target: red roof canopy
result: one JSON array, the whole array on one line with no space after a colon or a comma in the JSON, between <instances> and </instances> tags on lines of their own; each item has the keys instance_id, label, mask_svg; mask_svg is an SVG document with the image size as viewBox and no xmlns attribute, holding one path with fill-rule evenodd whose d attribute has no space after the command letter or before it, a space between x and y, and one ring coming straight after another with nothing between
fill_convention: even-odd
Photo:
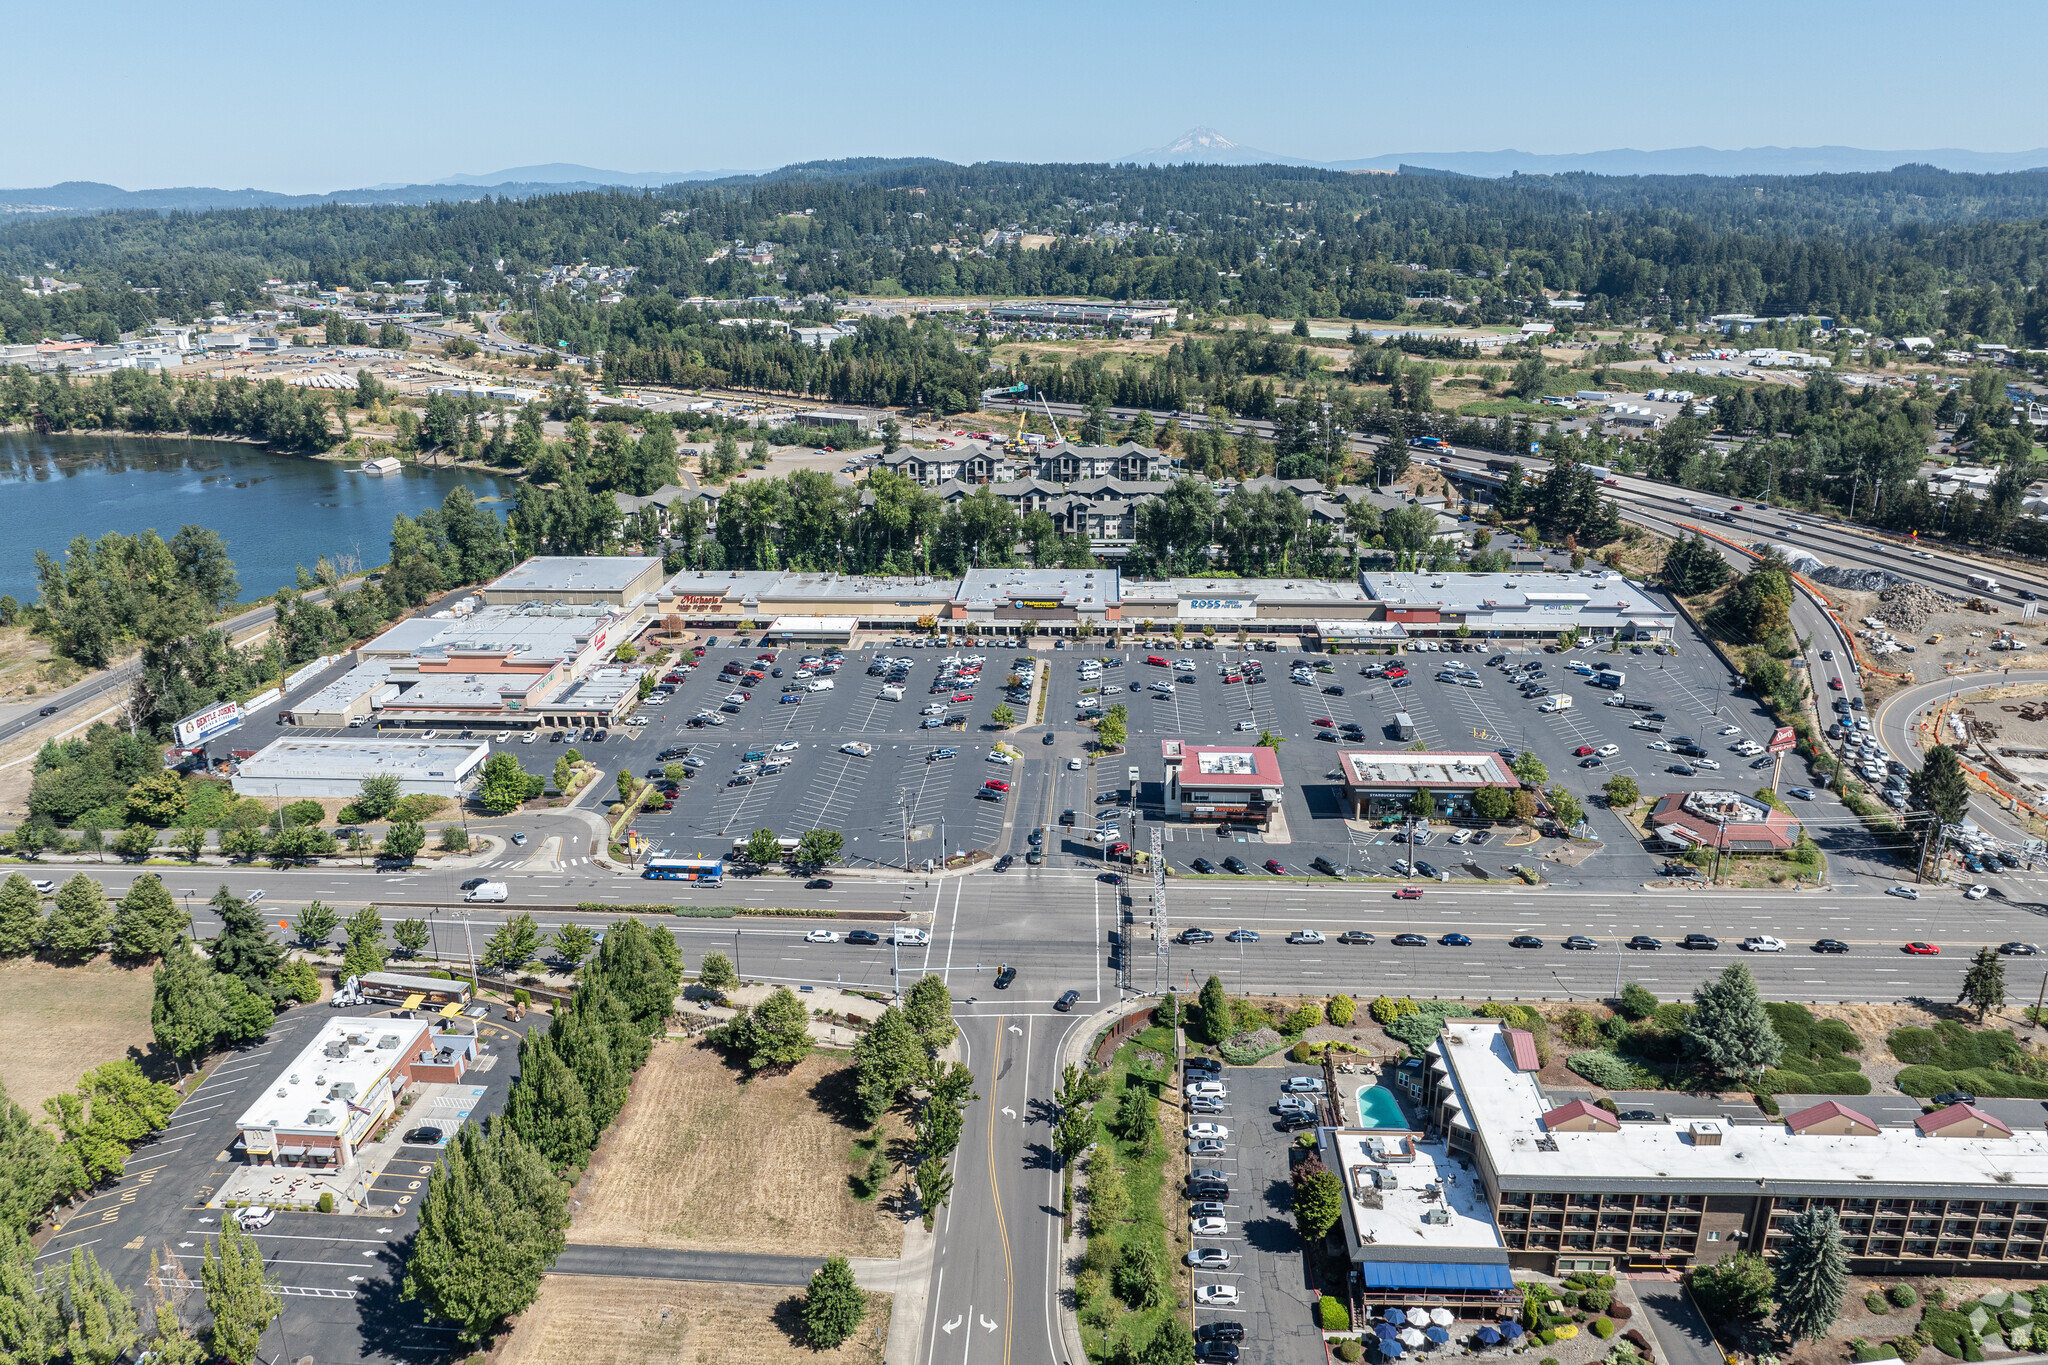
<instances>
[{"instance_id":1,"label":"red roof canopy","mask_svg":"<svg viewBox=\"0 0 2048 1365\"><path fill-rule=\"evenodd\" d=\"M1508 1029L1507 1033L1517 1070L1534 1072L1540 1069L1540 1060L1532 1033L1526 1030Z\"/></svg>"},{"instance_id":2,"label":"red roof canopy","mask_svg":"<svg viewBox=\"0 0 2048 1365\"><path fill-rule=\"evenodd\" d=\"M1584 1100L1575 1100L1543 1115L1542 1120L1544 1127L1554 1129L1564 1122L1587 1117L1593 1118L1604 1127L1618 1129L1620 1125L1617 1116L1603 1108Z\"/></svg>"},{"instance_id":3,"label":"red roof canopy","mask_svg":"<svg viewBox=\"0 0 2048 1365\"><path fill-rule=\"evenodd\" d=\"M1828 1100L1801 1110L1787 1117L1785 1121L1792 1132L1800 1132L1821 1122L1844 1117L1872 1130L1877 1130L1879 1125L1867 1116L1836 1101Z\"/></svg>"},{"instance_id":4,"label":"red roof canopy","mask_svg":"<svg viewBox=\"0 0 2048 1365\"><path fill-rule=\"evenodd\" d=\"M2012 1130L2000 1120L1971 1104L1959 1103L1924 1115L1916 1121L1916 1127L1924 1134L1932 1132L1965 1118L1975 1119L2010 1136Z\"/></svg>"}]
</instances>

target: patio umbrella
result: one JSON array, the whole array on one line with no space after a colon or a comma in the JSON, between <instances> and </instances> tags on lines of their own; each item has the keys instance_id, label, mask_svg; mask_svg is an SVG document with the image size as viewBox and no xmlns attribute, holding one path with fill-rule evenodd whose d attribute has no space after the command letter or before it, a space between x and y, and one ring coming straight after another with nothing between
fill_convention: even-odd
<instances>
[{"instance_id":1,"label":"patio umbrella","mask_svg":"<svg viewBox=\"0 0 2048 1365\"><path fill-rule=\"evenodd\" d=\"M1416 1327L1426 1327L1430 1322L1429 1309L1425 1307L1410 1307L1406 1312L1407 1322Z\"/></svg>"},{"instance_id":2,"label":"patio umbrella","mask_svg":"<svg viewBox=\"0 0 2048 1365\"><path fill-rule=\"evenodd\" d=\"M1426 1339L1422 1331L1412 1327L1402 1329L1399 1335L1400 1342L1405 1346L1420 1348L1424 1344Z\"/></svg>"},{"instance_id":3,"label":"patio umbrella","mask_svg":"<svg viewBox=\"0 0 2048 1365\"><path fill-rule=\"evenodd\" d=\"M1501 1334L1491 1326L1482 1326L1476 1334L1477 1339L1482 1345L1489 1346L1497 1344L1501 1341Z\"/></svg>"},{"instance_id":4,"label":"patio umbrella","mask_svg":"<svg viewBox=\"0 0 2048 1365\"><path fill-rule=\"evenodd\" d=\"M1426 1338L1432 1343L1441 1345L1449 1342L1450 1336L1447 1328L1432 1325L1425 1333Z\"/></svg>"},{"instance_id":5,"label":"patio umbrella","mask_svg":"<svg viewBox=\"0 0 2048 1365\"><path fill-rule=\"evenodd\" d=\"M1383 1359L1398 1359L1405 1354L1402 1344L1396 1340L1382 1341L1380 1348Z\"/></svg>"},{"instance_id":6,"label":"patio umbrella","mask_svg":"<svg viewBox=\"0 0 2048 1365\"><path fill-rule=\"evenodd\" d=\"M1385 1322L1373 1325L1375 1334L1381 1341L1391 1341L1397 1338L1397 1329Z\"/></svg>"},{"instance_id":7,"label":"patio umbrella","mask_svg":"<svg viewBox=\"0 0 2048 1365\"><path fill-rule=\"evenodd\" d=\"M1499 1329L1502 1336L1505 1340L1512 1341L1520 1338L1523 1334L1523 1330L1520 1324L1512 1321L1506 1321L1501 1324Z\"/></svg>"},{"instance_id":8,"label":"patio umbrella","mask_svg":"<svg viewBox=\"0 0 2048 1365\"><path fill-rule=\"evenodd\" d=\"M1384 1318L1387 1323L1397 1326L1406 1325L1406 1316L1400 1308L1391 1308L1385 1309Z\"/></svg>"},{"instance_id":9,"label":"patio umbrella","mask_svg":"<svg viewBox=\"0 0 2048 1365\"><path fill-rule=\"evenodd\" d=\"M1434 1325L1442 1327L1449 1327L1455 1322L1455 1316L1446 1308L1438 1307L1430 1311L1430 1320Z\"/></svg>"}]
</instances>

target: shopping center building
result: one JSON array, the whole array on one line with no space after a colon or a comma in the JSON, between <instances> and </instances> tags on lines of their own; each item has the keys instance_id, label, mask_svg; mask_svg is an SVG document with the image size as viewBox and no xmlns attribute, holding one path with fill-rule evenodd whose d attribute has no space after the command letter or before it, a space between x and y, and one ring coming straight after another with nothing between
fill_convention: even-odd
<instances>
[{"instance_id":1,"label":"shopping center building","mask_svg":"<svg viewBox=\"0 0 2048 1365\"><path fill-rule=\"evenodd\" d=\"M1619 575L1601 568L1574 572L1536 572L1500 574L1364 572L1359 580L1384 620L1400 624L1411 638L1469 638L1524 643L1550 641L1567 632L1576 632L1581 642L1669 640L1678 622L1675 609L1661 605Z\"/></svg>"}]
</instances>

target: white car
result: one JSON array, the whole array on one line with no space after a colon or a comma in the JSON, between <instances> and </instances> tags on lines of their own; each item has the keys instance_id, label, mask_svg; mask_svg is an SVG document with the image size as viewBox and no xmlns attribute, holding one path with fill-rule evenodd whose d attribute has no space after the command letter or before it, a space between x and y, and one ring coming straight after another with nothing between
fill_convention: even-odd
<instances>
[{"instance_id":1,"label":"white car","mask_svg":"<svg viewBox=\"0 0 2048 1365\"><path fill-rule=\"evenodd\" d=\"M650 722L648 718L640 716L636 716L628 719L624 722L626 725L634 727L646 727Z\"/></svg>"},{"instance_id":2,"label":"white car","mask_svg":"<svg viewBox=\"0 0 2048 1365\"><path fill-rule=\"evenodd\" d=\"M57 889L56 884L53 880L45 879L37 879L32 882L33 889L41 895L46 896L53 895Z\"/></svg>"},{"instance_id":3,"label":"white car","mask_svg":"<svg viewBox=\"0 0 2048 1365\"><path fill-rule=\"evenodd\" d=\"M1894 885L1886 889L1885 894L1911 900L1916 900L1920 898L1920 893L1916 888L1904 885Z\"/></svg>"},{"instance_id":4,"label":"white car","mask_svg":"<svg viewBox=\"0 0 2048 1365\"><path fill-rule=\"evenodd\" d=\"M997 751L991 751L986 757L986 761L1006 766L1012 765L1014 761L1013 756Z\"/></svg>"},{"instance_id":5,"label":"white car","mask_svg":"<svg viewBox=\"0 0 2048 1365\"><path fill-rule=\"evenodd\" d=\"M1209 1216L1190 1219L1190 1233L1194 1236L1227 1236L1227 1222L1225 1218Z\"/></svg>"},{"instance_id":6,"label":"white car","mask_svg":"<svg viewBox=\"0 0 2048 1365\"><path fill-rule=\"evenodd\" d=\"M1712 770L1719 770L1721 766L1719 761L1708 758L1693 758L1688 761L1696 768L1702 768Z\"/></svg>"},{"instance_id":7,"label":"white car","mask_svg":"<svg viewBox=\"0 0 2048 1365\"><path fill-rule=\"evenodd\" d=\"M1620 748L1617 744L1610 743L1599 746L1595 750L1595 755L1604 758L1615 756L1620 752Z\"/></svg>"},{"instance_id":8,"label":"white car","mask_svg":"<svg viewBox=\"0 0 2048 1365\"><path fill-rule=\"evenodd\" d=\"M1186 1093L1190 1098L1201 1097L1220 1099L1227 1099L1228 1093L1226 1087L1219 1081L1196 1081L1187 1084Z\"/></svg>"},{"instance_id":9,"label":"white car","mask_svg":"<svg viewBox=\"0 0 2048 1365\"><path fill-rule=\"evenodd\" d=\"M1206 1284L1196 1286L1194 1293L1195 1302L1198 1306L1221 1307L1235 1307L1240 1302L1238 1286L1226 1284Z\"/></svg>"},{"instance_id":10,"label":"white car","mask_svg":"<svg viewBox=\"0 0 2048 1365\"><path fill-rule=\"evenodd\" d=\"M1190 1139L1206 1139L1229 1140L1229 1129L1223 1125L1203 1122L1188 1125L1185 1131L1185 1136Z\"/></svg>"},{"instance_id":11,"label":"white car","mask_svg":"<svg viewBox=\"0 0 2048 1365\"><path fill-rule=\"evenodd\" d=\"M532 744L536 742L538 732L530 730L521 738L521 744Z\"/></svg>"},{"instance_id":12,"label":"white car","mask_svg":"<svg viewBox=\"0 0 2048 1365\"><path fill-rule=\"evenodd\" d=\"M809 932L804 939L809 943L837 943L841 938L837 931L826 929L818 929Z\"/></svg>"},{"instance_id":13,"label":"white car","mask_svg":"<svg viewBox=\"0 0 2048 1365\"><path fill-rule=\"evenodd\" d=\"M1120 694L1123 689L1117 685L1109 685L1101 688L1101 695L1108 696Z\"/></svg>"},{"instance_id":14,"label":"white car","mask_svg":"<svg viewBox=\"0 0 2048 1365\"><path fill-rule=\"evenodd\" d=\"M275 1210L267 1206L256 1205L236 1210L235 1219L240 1229L246 1232L255 1230L267 1226L274 1220Z\"/></svg>"},{"instance_id":15,"label":"white car","mask_svg":"<svg viewBox=\"0 0 2048 1365\"><path fill-rule=\"evenodd\" d=\"M1080 758L1069 758L1067 765L1068 771L1075 772L1079 772L1084 770L1085 766L1083 762Z\"/></svg>"},{"instance_id":16,"label":"white car","mask_svg":"<svg viewBox=\"0 0 2048 1365\"><path fill-rule=\"evenodd\" d=\"M840 746L840 751L849 755L865 757L871 755L873 751L872 746L861 742L848 742Z\"/></svg>"},{"instance_id":17,"label":"white car","mask_svg":"<svg viewBox=\"0 0 2048 1365\"><path fill-rule=\"evenodd\" d=\"M1235 731L1242 732L1249 732L1255 730L1257 727L1254 722L1247 720L1239 720L1236 724Z\"/></svg>"},{"instance_id":18,"label":"white car","mask_svg":"<svg viewBox=\"0 0 2048 1365\"><path fill-rule=\"evenodd\" d=\"M835 686L834 680L827 678L811 680L807 685L810 692L817 692L832 690Z\"/></svg>"},{"instance_id":19,"label":"white car","mask_svg":"<svg viewBox=\"0 0 2048 1365\"><path fill-rule=\"evenodd\" d=\"M1449 836L1448 842L1453 845L1463 845L1472 838L1474 831L1461 828Z\"/></svg>"},{"instance_id":20,"label":"white car","mask_svg":"<svg viewBox=\"0 0 2048 1365\"><path fill-rule=\"evenodd\" d=\"M1757 935L1744 939L1740 946L1743 951L1773 953L1782 952L1786 949L1783 941L1775 937L1767 935Z\"/></svg>"},{"instance_id":21,"label":"white car","mask_svg":"<svg viewBox=\"0 0 2048 1365\"><path fill-rule=\"evenodd\" d=\"M1652 750L1659 751L1670 752L1672 747L1668 741L1660 740L1651 742L1649 746Z\"/></svg>"},{"instance_id":22,"label":"white car","mask_svg":"<svg viewBox=\"0 0 2048 1365\"><path fill-rule=\"evenodd\" d=\"M793 740L785 740L773 746L773 752L791 752L800 748L800 742Z\"/></svg>"},{"instance_id":23,"label":"white car","mask_svg":"<svg viewBox=\"0 0 2048 1365\"><path fill-rule=\"evenodd\" d=\"M1985 884L1972 884L1964 893L1966 899L1975 900L1982 899L1988 895L1990 888Z\"/></svg>"},{"instance_id":24,"label":"white car","mask_svg":"<svg viewBox=\"0 0 2048 1365\"><path fill-rule=\"evenodd\" d=\"M1741 733L1740 727L1735 725L1728 725L1721 728L1718 733L1722 737Z\"/></svg>"},{"instance_id":25,"label":"white car","mask_svg":"<svg viewBox=\"0 0 2048 1365\"><path fill-rule=\"evenodd\" d=\"M247 904L252 905L260 903L264 899L266 892L260 888L245 894L242 898Z\"/></svg>"},{"instance_id":26,"label":"white car","mask_svg":"<svg viewBox=\"0 0 2048 1365\"><path fill-rule=\"evenodd\" d=\"M929 944L930 940L928 931L919 928L900 926L891 934L890 943L900 946L924 946Z\"/></svg>"}]
</instances>

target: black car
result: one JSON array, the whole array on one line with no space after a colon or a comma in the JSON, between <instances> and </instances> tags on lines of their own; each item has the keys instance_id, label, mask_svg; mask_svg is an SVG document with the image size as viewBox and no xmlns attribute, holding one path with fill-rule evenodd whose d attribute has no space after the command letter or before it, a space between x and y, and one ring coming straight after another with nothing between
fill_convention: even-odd
<instances>
[{"instance_id":1,"label":"black car","mask_svg":"<svg viewBox=\"0 0 2048 1365\"><path fill-rule=\"evenodd\" d=\"M1371 945L1377 942L1375 935L1368 931L1354 930L1344 932L1338 935L1337 942L1349 945Z\"/></svg>"},{"instance_id":2,"label":"black car","mask_svg":"<svg viewBox=\"0 0 2048 1365\"><path fill-rule=\"evenodd\" d=\"M1638 934L1633 936L1627 941L1626 946L1633 950L1643 951L1647 950L1652 951L1661 949L1663 945L1660 939L1651 936Z\"/></svg>"},{"instance_id":3,"label":"black car","mask_svg":"<svg viewBox=\"0 0 2048 1365\"><path fill-rule=\"evenodd\" d=\"M857 929L848 932L845 936L845 941L849 944L872 945L879 944L880 936L871 930Z\"/></svg>"},{"instance_id":4,"label":"black car","mask_svg":"<svg viewBox=\"0 0 2048 1365\"><path fill-rule=\"evenodd\" d=\"M1048 731L1044 736L1041 743L1048 746L1056 743L1056 736L1054 732Z\"/></svg>"},{"instance_id":5,"label":"black car","mask_svg":"<svg viewBox=\"0 0 2048 1365\"><path fill-rule=\"evenodd\" d=\"M1544 945L1544 940L1537 936L1524 934L1514 936L1510 941L1510 946L1514 948L1531 949L1541 949Z\"/></svg>"},{"instance_id":6,"label":"black car","mask_svg":"<svg viewBox=\"0 0 2048 1365\"><path fill-rule=\"evenodd\" d=\"M1196 1342L1193 1351L1194 1359L1202 1365L1236 1365L1240 1358L1240 1347L1236 1342L1210 1340Z\"/></svg>"},{"instance_id":7,"label":"black car","mask_svg":"<svg viewBox=\"0 0 2048 1365\"><path fill-rule=\"evenodd\" d=\"M1176 940L1184 945L1213 943L1215 937L1214 933L1205 929L1191 927L1183 930Z\"/></svg>"},{"instance_id":8,"label":"black car","mask_svg":"<svg viewBox=\"0 0 2048 1365\"><path fill-rule=\"evenodd\" d=\"M1313 1113L1300 1111L1290 1111L1281 1115L1275 1127L1282 1131L1295 1132L1319 1126L1320 1118Z\"/></svg>"},{"instance_id":9,"label":"black car","mask_svg":"<svg viewBox=\"0 0 2048 1365\"><path fill-rule=\"evenodd\" d=\"M1343 685L1339 684L1334 684L1323 687L1322 692L1328 695L1339 696L1345 695L1345 689Z\"/></svg>"},{"instance_id":10,"label":"black car","mask_svg":"<svg viewBox=\"0 0 2048 1365\"><path fill-rule=\"evenodd\" d=\"M1191 870L1206 875L1216 873L1215 865L1205 858L1198 857L1190 863Z\"/></svg>"},{"instance_id":11,"label":"black car","mask_svg":"<svg viewBox=\"0 0 2048 1365\"><path fill-rule=\"evenodd\" d=\"M806 881L806 889L832 889L834 884L830 879L819 877Z\"/></svg>"},{"instance_id":12,"label":"black car","mask_svg":"<svg viewBox=\"0 0 2048 1365\"><path fill-rule=\"evenodd\" d=\"M1394 936L1391 941L1394 946L1427 946L1428 940L1426 936L1418 933L1402 933Z\"/></svg>"},{"instance_id":13,"label":"black car","mask_svg":"<svg viewBox=\"0 0 2048 1365\"><path fill-rule=\"evenodd\" d=\"M1014 855L1005 854L998 858L993 868L993 872L1000 873L1007 871L1014 863Z\"/></svg>"},{"instance_id":14,"label":"black car","mask_svg":"<svg viewBox=\"0 0 2048 1365\"><path fill-rule=\"evenodd\" d=\"M1997 951L2001 954L2008 955L2034 956L2040 952L2039 948L2033 944L2015 941L2002 944Z\"/></svg>"},{"instance_id":15,"label":"black car","mask_svg":"<svg viewBox=\"0 0 2048 1365\"><path fill-rule=\"evenodd\" d=\"M1957 1104L1973 1104L1977 1103L1977 1098L1973 1093L1960 1090L1953 1090L1939 1094L1932 1098L1932 1103L1939 1107L1945 1107Z\"/></svg>"},{"instance_id":16,"label":"black car","mask_svg":"<svg viewBox=\"0 0 2048 1365\"><path fill-rule=\"evenodd\" d=\"M1658 1118L1656 1111L1644 1109L1634 1109L1619 1112L1617 1116L1620 1120L1634 1122L1656 1122Z\"/></svg>"},{"instance_id":17,"label":"black car","mask_svg":"<svg viewBox=\"0 0 2048 1365\"><path fill-rule=\"evenodd\" d=\"M1248 869L1245 863L1234 855L1226 857L1223 865L1230 872L1241 875L1246 873Z\"/></svg>"},{"instance_id":18,"label":"black car","mask_svg":"<svg viewBox=\"0 0 2048 1365\"><path fill-rule=\"evenodd\" d=\"M1330 742L1341 742L1341 737L1333 730L1325 728L1316 730L1315 737L1318 741Z\"/></svg>"},{"instance_id":19,"label":"black car","mask_svg":"<svg viewBox=\"0 0 2048 1365\"><path fill-rule=\"evenodd\" d=\"M755 779L748 775L738 775L728 780L727 787L739 787L753 784Z\"/></svg>"},{"instance_id":20,"label":"black car","mask_svg":"<svg viewBox=\"0 0 2048 1365\"><path fill-rule=\"evenodd\" d=\"M1070 989L1062 994L1053 1006L1058 1012L1070 1012L1080 1000L1078 991Z\"/></svg>"},{"instance_id":21,"label":"black car","mask_svg":"<svg viewBox=\"0 0 2048 1365\"><path fill-rule=\"evenodd\" d=\"M1813 952L1828 953L1846 954L1850 949L1844 941L1832 938L1823 938L1816 941L1812 946Z\"/></svg>"},{"instance_id":22,"label":"black car","mask_svg":"<svg viewBox=\"0 0 2048 1365\"><path fill-rule=\"evenodd\" d=\"M1242 1323L1227 1321L1207 1323L1195 1330L1196 1341L1241 1342L1245 1337L1245 1329Z\"/></svg>"},{"instance_id":23,"label":"black car","mask_svg":"<svg viewBox=\"0 0 2048 1365\"><path fill-rule=\"evenodd\" d=\"M994 980L994 987L999 990L1007 989L1014 981L1017 973L1014 966L1007 964L1002 964Z\"/></svg>"},{"instance_id":24,"label":"black car","mask_svg":"<svg viewBox=\"0 0 2048 1365\"><path fill-rule=\"evenodd\" d=\"M486 877L476 877L461 882L460 889L465 891L472 890L487 883L490 879Z\"/></svg>"},{"instance_id":25,"label":"black car","mask_svg":"<svg viewBox=\"0 0 2048 1365\"><path fill-rule=\"evenodd\" d=\"M1190 1056L1183 1061L1184 1071L1189 1073L1202 1072L1212 1075L1220 1075L1222 1071L1222 1063L1215 1059L1203 1056Z\"/></svg>"},{"instance_id":26,"label":"black car","mask_svg":"<svg viewBox=\"0 0 2048 1365\"><path fill-rule=\"evenodd\" d=\"M1115 802L1121 799L1119 793L1111 791L1099 794L1095 801L1096 806Z\"/></svg>"},{"instance_id":27,"label":"black car","mask_svg":"<svg viewBox=\"0 0 2048 1365\"><path fill-rule=\"evenodd\" d=\"M1035 847L1043 845L1046 831L1041 827L1033 829L1028 837L1028 843Z\"/></svg>"},{"instance_id":28,"label":"black car","mask_svg":"<svg viewBox=\"0 0 2048 1365\"><path fill-rule=\"evenodd\" d=\"M1231 1192L1227 1183L1198 1181L1189 1183L1187 1188L1191 1198L1199 1200L1227 1200Z\"/></svg>"},{"instance_id":29,"label":"black car","mask_svg":"<svg viewBox=\"0 0 2048 1365\"><path fill-rule=\"evenodd\" d=\"M1718 939L1710 935L1699 933L1687 933L1681 941L1679 946L1686 949L1697 950L1717 950L1720 945Z\"/></svg>"},{"instance_id":30,"label":"black car","mask_svg":"<svg viewBox=\"0 0 2048 1365\"><path fill-rule=\"evenodd\" d=\"M438 1145L444 1140L444 1132L440 1127L424 1126L407 1131L403 1137L403 1143L415 1145Z\"/></svg>"},{"instance_id":31,"label":"black car","mask_svg":"<svg viewBox=\"0 0 2048 1365\"><path fill-rule=\"evenodd\" d=\"M1077 823L1078 815L1074 809L1063 810L1057 822L1063 826L1073 826Z\"/></svg>"}]
</instances>

